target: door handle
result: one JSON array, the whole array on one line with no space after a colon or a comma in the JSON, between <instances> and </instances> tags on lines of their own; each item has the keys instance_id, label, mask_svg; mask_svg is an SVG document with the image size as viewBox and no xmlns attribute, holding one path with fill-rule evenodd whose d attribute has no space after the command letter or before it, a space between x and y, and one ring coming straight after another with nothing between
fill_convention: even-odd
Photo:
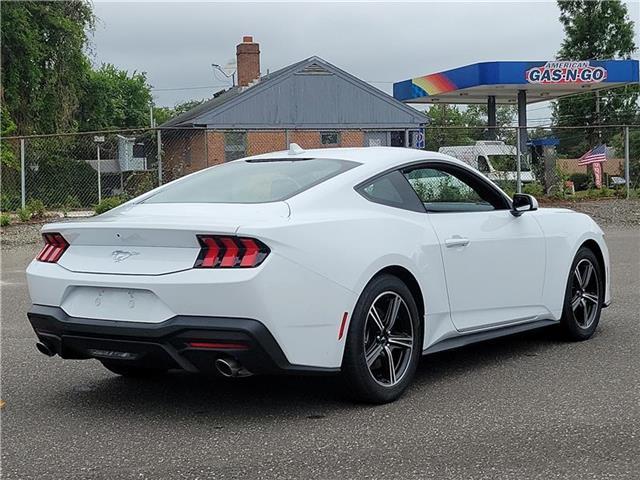
<instances>
[{"instance_id":1,"label":"door handle","mask_svg":"<svg viewBox=\"0 0 640 480\"><path fill-rule=\"evenodd\" d=\"M464 247L468 245L470 241L468 238L464 238L460 236L456 235L455 235L445 240L445 245L447 248L458 247Z\"/></svg>"}]
</instances>

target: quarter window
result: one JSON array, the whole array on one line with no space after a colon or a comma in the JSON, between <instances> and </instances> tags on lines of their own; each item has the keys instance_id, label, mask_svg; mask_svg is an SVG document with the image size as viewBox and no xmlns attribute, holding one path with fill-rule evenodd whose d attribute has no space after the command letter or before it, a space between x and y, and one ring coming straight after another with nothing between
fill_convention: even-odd
<instances>
[{"instance_id":1,"label":"quarter window","mask_svg":"<svg viewBox=\"0 0 640 480\"><path fill-rule=\"evenodd\" d=\"M367 199L373 202L393 207L419 212L425 212L424 208L399 171L394 171L366 182L355 189Z\"/></svg>"}]
</instances>

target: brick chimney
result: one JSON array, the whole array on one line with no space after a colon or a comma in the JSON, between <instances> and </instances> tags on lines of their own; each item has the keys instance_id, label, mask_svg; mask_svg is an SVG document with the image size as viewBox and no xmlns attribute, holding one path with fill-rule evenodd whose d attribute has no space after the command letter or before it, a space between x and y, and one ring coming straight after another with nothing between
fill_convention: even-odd
<instances>
[{"instance_id":1,"label":"brick chimney","mask_svg":"<svg viewBox=\"0 0 640 480\"><path fill-rule=\"evenodd\" d=\"M237 79L238 86L246 86L260 77L260 57L259 44L253 42L253 36L244 36L242 43L237 45Z\"/></svg>"}]
</instances>

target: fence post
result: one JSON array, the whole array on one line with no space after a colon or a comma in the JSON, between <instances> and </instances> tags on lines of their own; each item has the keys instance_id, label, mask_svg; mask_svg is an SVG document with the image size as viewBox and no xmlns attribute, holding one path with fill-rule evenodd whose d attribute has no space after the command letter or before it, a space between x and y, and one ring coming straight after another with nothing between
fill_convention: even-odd
<instances>
[{"instance_id":1,"label":"fence post","mask_svg":"<svg viewBox=\"0 0 640 480\"><path fill-rule=\"evenodd\" d=\"M626 199L630 198L630 162L629 139L629 126L625 126L624 138L625 150L625 167L624 165L625 173Z\"/></svg>"},{"instance_id":2,"label":"fence post","mask_svg":"<svg viewBox=\"0 0 640 480\"><path fill-rule=\"evenodd\" d=\"M517 156L516 161L516 189L517 193L522 193L521 174L521 127L517 127L516 146L516 152Z\"/></svg>"},{"instance_id":3,"label":"fence post","mask_svg":"<svg viewBox=\"0 0 640 480\"><path fill-rule=\"evenodd\" d=\"M98 184L98 203L101 203L102 198L101 197L101 169L100 148L100 143L97 143L97 162Z\"/></svg>"},{"instance_id":4,"label":"fence post","mask_svg":"<svg viewBox=\"0 0 640 480\"><path fill-rule=\"evenodd\" d=\"M25 157L25 139L21 137L20 144L21 171L21 208L24 209L26 205L26 180Z\"/></svg>"},{"instance_id":5,"label":"fence post","mask_svg":"<svg viewBox=\"0 0 640 480\"><path fill-rule=\"evenodd\" d=\"M210 163L209 162L208 141L208 131L206 128L203 130L204 136L204 147L206 159L206 167L209 167Z\"/></svg>"},{"instance_id":6,"label":"fence post","mask_svg":"<svg viewBox=\"0 0 640 480\"><path fill-rule=\"evenodd\" d=\"M159 186L163 185L162 184L162 157L162 146L161 141L162 143L161 135L161 131L162 130L158 129L156 130L157 134L157 152L158 174L158 178Z\"/></svg>"}]
</instances>

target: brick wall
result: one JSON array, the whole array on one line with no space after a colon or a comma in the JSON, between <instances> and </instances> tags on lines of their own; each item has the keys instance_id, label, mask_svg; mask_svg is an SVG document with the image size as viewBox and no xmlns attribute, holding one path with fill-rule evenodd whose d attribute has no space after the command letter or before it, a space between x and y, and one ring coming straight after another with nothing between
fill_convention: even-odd
<instances>
[{"instance_id":1,"label":"brick wall","mask_svg":"<svg viewBox=\"0 0 640 480\"><path fill-rule=\"evenodd\" d=\"M212 131L207 131L207 146L208 162L207 166L211 166L219 164L224 162L225 157L224 142L224 133Z\"/></svg>"},{"instance_id":2,"label":"brick wall","mask_svg":"<svg viewBox=\"0 0 640 480\"><path fill-rule=\"evenodd\" d=\"M289 131L289 141L292 143L296 143L305 149L318 148L345 147L360 147L364 146L364 132L355 130L337 130L339 133L339 145L325 145L321 144L321 131L316 130L314 131Z\"/></svg>"},{"instance_id":3,"label":"brick wall","mask_svg":"<svg viewBox=\"0 0 640 480\"><path fill-rule=\"evenodd\" d=\"M247 134L247 155L254 155L287 149L286 140L286 135L285 131L280 130L278 131L249 131Z\"/></svg>"},{"instance_id":4,"label":"brick wall","mask_svg":"<svg viewBox=\"0 0 640 480\"><path fill-rule=\"evenodd\" d=\"M225 162L225 134L221 131L179 130L164 130L162 134L163 144L163 166L165 182L190 173ZM339 130L339 145L321 145L321 131L289 130L289 143L296 143L305 149L340 147L360 147L364 145L364 132L355 130ZM287 136L285 130L247 131L247 156L287 149Z\"/></svg>"}]
</instances>

